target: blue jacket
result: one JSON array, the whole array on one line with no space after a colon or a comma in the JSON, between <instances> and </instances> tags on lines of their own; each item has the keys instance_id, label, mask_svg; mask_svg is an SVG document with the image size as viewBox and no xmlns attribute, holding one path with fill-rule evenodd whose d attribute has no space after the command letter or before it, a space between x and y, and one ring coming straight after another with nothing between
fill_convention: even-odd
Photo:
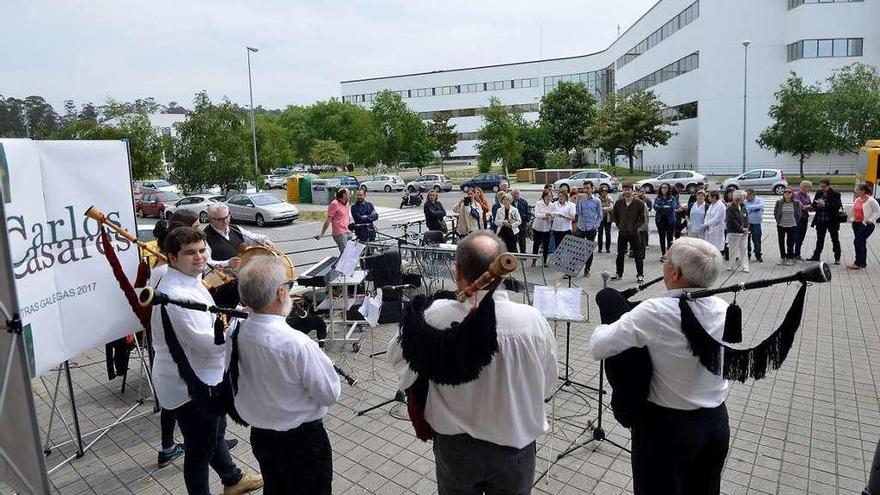
<instances>
[{"instance_id":1,"label":"blue jacket","mask_svg":"<svg viewBox=\"0 0 880 495\"><path fill-rule=\"evenodd\" d=\"M373 222L378 219L378 215L372 203L365 201L361 203L356 202L351 205L351 215L355 224L369 224L367 225L356 225L353 230L358 240L363 241L371 240L373 236Z\"/></svg>"},{"instance_id":2,"label":"blue jacket","mask_svg":"<svg viewBox=\"0 0 880 495\"><path fill-rule=\"evenodd\" d=\"M655 224L659 225L664 221L666 221L667 225L676 225L677 219L676 210L679 205L677 198L674 196L664 197L658 196L655 198L653 207L656 212L655 219Z\"/></svg>"},{"instance_id":3,"label":"blue jacket","mask_svg":"<svg viewBox=\"0 0 880 495\"><path fill-rule=\"evenodd\" d=\"M757 197L750 201L747 198L744 202L744 205L747 212L748 224L761 224L763 217L763 200Z\"/></svg>"},{"instance_id":4,"label":"blue jacket","mask_svg":"<svg viewBox=\"0 0 880 495\"><path fill-rule=\"evenodd\" d=\"M532 220L532 215L528 201L527 201L521 197L514 202L513 206L515 206L519 213L523 226Z\"/></svg>"}]
</instances>

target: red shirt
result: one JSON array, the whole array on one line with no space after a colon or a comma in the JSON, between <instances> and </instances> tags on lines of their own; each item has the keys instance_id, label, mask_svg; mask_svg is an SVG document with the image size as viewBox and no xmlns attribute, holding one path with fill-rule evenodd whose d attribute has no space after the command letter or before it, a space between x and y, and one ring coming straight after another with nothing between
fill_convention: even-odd
<instances>
[{"instance_id":1,"label":"red shirt","mask_svg":"<svg viewBox=\"0 0 880 495\"><path fill-rule=\"evenodd\" d=\"M338 200L333 200L328 206L327 216L331 219L332 231L332 235L335 235L349 232L350 205L347 203L344 204Z\"/></svg>"}]
</instances>

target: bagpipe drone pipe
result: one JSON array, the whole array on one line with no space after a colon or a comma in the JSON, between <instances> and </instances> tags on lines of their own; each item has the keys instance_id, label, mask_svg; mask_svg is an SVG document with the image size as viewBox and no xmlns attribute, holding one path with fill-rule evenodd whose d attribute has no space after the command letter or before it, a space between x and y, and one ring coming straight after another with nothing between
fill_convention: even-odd
<instances>
[{"instance_id":1,"label":"bagpipe drone pipe","mask_svg":"<svg viewBox=\"0 0 880 495\"><path fill-rule=\"evenodd\" d=\"M765 377L768 369L777 370L788 356L801 320L807 287L813 283L823 283L831 280L831 271L827 264L819 262L789 276L736 284L719 288L682 292L678 302L681 313L681 327L692 353L707 370L726 379L742 382L749 378L757 380ZM757 345L750 348L736 348L728 345L742 341L742 312L735 300L727 308L723 338L720 342L707 333L691 310L689 302L701 298L729 292L737 292L799 281L801 285L780 326ZM630 427L637 421L646 404L652 373L652 367L647 347L629 349L615 356L605 359L605 372L613 390L611 403L615 418L623 426ZM640 303L628 299L650 285L660 281L661 277L645 284L622 292L606 287L595 294L602 324L614 323Z\"/></svg>"}]
</instances>

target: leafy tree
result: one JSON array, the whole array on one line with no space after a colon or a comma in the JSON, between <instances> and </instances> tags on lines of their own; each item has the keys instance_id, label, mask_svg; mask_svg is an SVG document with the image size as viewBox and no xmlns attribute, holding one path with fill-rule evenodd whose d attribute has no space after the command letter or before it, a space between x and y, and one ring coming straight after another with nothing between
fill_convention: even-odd
<instances>
[{"instance_id":1,"label":"leafy tree","mask_svg":"<svg viewBox=\"0 0 880 495\"><path fill-rule=\"evenodd\" d=\"M523 146L521 157L521 164L522 168L532 168L543 169L547 167L546 158L547 152L550 148L549 140L546 132L539 122L528 122L523 119L518 124L518 132L519 140Z\"/></svg>"},{"instance_id":2,"label":"leafy tree","mask_svg":"<svg viewBox=\"0 0 880 495\"><path fill-rule=\"evenodd\" d=\"M630 171L634 171L634 159L637 146L664 146L674 134L665 127L676 125L670 117L664 117L663 112L665 105L650 91L640 91L621 97L608 98L612 105L605 105L605 111L600 111L592 130L599 132L593 138L595 144L603 150L614 150L611 154L612 162L616 152L628 157Z\"/></svg>"},{"instance_id":3,"label":"leafy tree","mask_svg":"<svg viewBox=\"0 0 880 495\"><path fill-rule=\"evenodd\" d=\"M383 139L380 157L383 162L390 165L397 165L402 161L406 161L420 169L431 160L432 140L427 128L415 112L409 110L399 94L387 90L379 93L376 97L371 111L379 132Z\"/></svg>"},{"instance_id":4,"label":"leafy tree","mask_svg":"<svg viewBox=\"0 0 880 495\"><path fill-rule=\"evenodd\" d=\"M551 144L555 149L565 152L575 151L577 162L582 163L582 148L589 145L589 127L595 115L595 98L583 84L571 82L560 82L555 89L543 96L540 108L540 117L541 125L545 130Z\"/></svg>"},{"instance_id":5,"label":"leafy tree","mask_svg":"<svg viewBox=\"0 0 880 495\"><path fill-rule=\"evenodd\" d=\"M609 159L611 166L615 165L616 157L621 146L621 137L617 131L618 127L616 120L617 112L616 110L618 98L615 94L609 94L604 100L602 106L598 108L597 112L593 121L590 126L590 134L592 137L592 145L596 148L602 150Z\"/></svg>"},{"instance_id":6,"label":"leafy tree","mask_svg":"<svg viewBox=\"0 0 880 495\"><path fill-rule=\"evenodd\" d=\"M278 123L284 128L288 142L291 144L295 159L305 161L309 159L309 155L313 142L317 138L314 132L309 125L309 107L295 106L288 106L281 114L278 119Z\"/></svg>"},{"instance_id":7,"label":"leafy tree","mask_svg":"<svg viewBox=\"0 0 880 495\"><path fill-rule=\"evenodd\" d=\"M232 189L241 187L246 180L256 180L251 154L244 112L225 98L221 104L214 104L205 91L196 94L188 120L177 124L178 136L174 148L174 168L171 179L187 191L194 191L207 189L216 185L226 194Z\"/></svg>"},{"instance_id":8,"label":"leafy tree","mask_svg":"<svg viewBox=\"0 0 880 495\"><path fill-rule=\"evenodd\" d=\"M270 114L256 115L255 121L258 153L258 163L261 173L268 173L274 168L292 163L294 155L291 145L287 139L285 130L278 122L278 117ZM250 129L248 127L245 132L247 139L251 139Z\"/></svg>"},{"instance_id":9,"label":"leafy tree","mask_svg":"<svg viewBox=\"0 0 880 495\"><path fill-rule=\"evenodd\" d=\"M824 153L829 151L832 145L833 137L828 126L827 112L821 89L816 85L805 85L801 77L792 72L776 93L776 103L771 106L768 115L774 122L761 133L757 141L761 147L772 150L777 154L783 153L792 155L799 160L800 176L804 177L804 160L815 153Z\"/></svg>"},{"instance_id":10,"label":"leafy tree","mask_svg":"<svg viewBox=\"0 0 880 495\"><path fill-rule=\"evenodd\" d=\"M187 112L186 108L182 107L175 101L170 101L167 105L163 105L161 109L161 113L166 114L186 114Z\"/></svg>"},{"instance_id":11,"label":"leafy tree","mask_svg":"<svg viewBox=\"0 0 880 495\"><path fill-rule=\"evenodd\" d=\"M857 153L859 149L868 139L877 139L880 134L880 77L875 67L857 63L836 70L828 79L828 90L827 95L828 121L831 131L835 136L833 148L843 153Z\"/></svg>"},{"instance_id":12,"label":"leafy tree","mask_svg":"<svg viewBox=\"0 0 880 495\"><path fill-rule=\"evenodd\" d=\"M296 159L303 160L309 159L311 149L316 140L332 140L340 144L354 162L367 165L375 164L380 160L383 138L371 112L358 106L332 99L307 106L290 106L278 115L278 122L285 130L288 141L291 145Z\"/></svg>"},{"instance_id":13,"label":"leafy tree","mask_svg":"<svg viewBox=\"0 0 880 495\"><path fill-rule=\"evenodd\" d=\"M22 101L13 97L5 98L0 94L0 137L9 138L18 138L27 136L27 132L26 123L24 117L24 106Z\"/></svg>"},{"instance_id":14,"label":"leafy tree","mask_svg":"<svg viewBox=\"0 0 880 495\"><path fill-rule=\"evenodd\" d=\"M429 128L431 136L434 140L435 150L439 155L441 162L441 173L445 173L443 166L443 162L449 159L450 155L454 151L458 141L458 137L455 131L455 124L450 124L451 112L445 111L435 112L433 121L429 124Z\"/></svg>"},{"instance_id":15,"label":"leafy tree","mask_svg":"<svg viewBox=\"0 0 880 495\"><path fill-rule=\"evenodd\" d=\"M47 139L60 129L60 117L49 103L41 96L28 96L22 101L21 105L24 115L26 130L29 136L35 139Z\"/></svg>"},{"instance_id":16,"label":"leafy tree","mask_svg":"<svg viewBox=\"0 0 880 495\"><path fill-rule=\"evenodd\" d=\"M348 156L340 144L332 140L316 140L313 145L309 156L311 160L314 164L342 164L348 161Z\"/></svg>"},{"instance_id":17,"label":"leafy tree","mask_svg":"<svg viewBox=\"0 0 880 495\"><path fill-rule=\"evenodd\" d=\"M479 141L476 147L479 154L478 161L478 168L481 173L489 172L493 161L501 161L505 168L515 170L522 157L523 145L519 140L518 120L498 98L492 97L490 103L483 116L484 125L478 132Z\"/></svg>"}]
</instances>

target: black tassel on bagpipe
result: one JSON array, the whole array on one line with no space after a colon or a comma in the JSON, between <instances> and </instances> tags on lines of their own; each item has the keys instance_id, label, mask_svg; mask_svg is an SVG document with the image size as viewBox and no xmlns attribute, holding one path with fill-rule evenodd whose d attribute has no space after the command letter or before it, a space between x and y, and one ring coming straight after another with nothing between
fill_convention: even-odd
<instances>
[{"instance_id":1,"label":"black tassel on bagpipe","mask_svg":"<svg viewBox=\"0 0 880 495\"><path fill-rule=\"evenodd\" d=\"M449 329L440 330L427 324L424 319L424 312L432 301L424 296L415 296L408 311L403 316L399 338L403 356L410 368L420 376L441 385L457 385L469 382L477 379L482 369L490 363L498 349L493 291L489 291L475 308L460 322L453 323Z\"/></svg>"},{"instance_id":2,"label":"black tassel on bagpipe","mask_svg":"<svg viewBox=\"0 0 880 495\"><path fill-rule=\"evenodd\" d=\"M682 297L679 302L682 320L681 326L693 355L697 356L704 367L715 375L722 375L726 379L742 382L749 378L758 379L764 378L768 369L777 370L785 360L791 348L802 317L807 284L803 282L781 325L758 345L749 349L736 349L719 342L707 333L695 316L688 303L686 298Z\"/></svg>"}]
</instances>

